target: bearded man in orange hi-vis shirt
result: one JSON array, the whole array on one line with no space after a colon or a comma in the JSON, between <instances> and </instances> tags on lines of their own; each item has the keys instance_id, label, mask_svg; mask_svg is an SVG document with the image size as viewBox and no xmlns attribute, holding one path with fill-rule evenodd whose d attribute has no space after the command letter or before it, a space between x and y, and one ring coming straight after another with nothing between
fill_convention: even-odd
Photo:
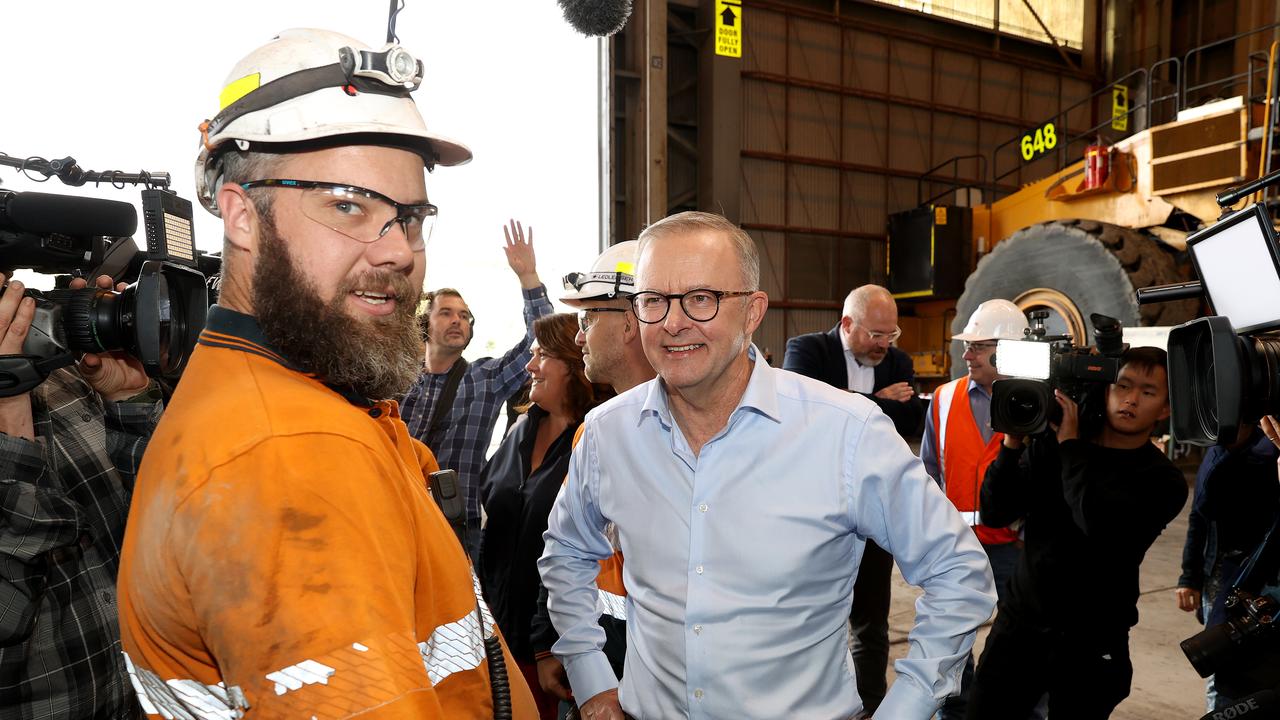
<instances>
[{"instance_id":1,"label":"bearded man in orange hi-vis shirt","mask_svg":"<svg viewBox=\"0 0 1280 720\"><path fill-rule=\"evenodd\" d=\"M221 112L202 126L206 138L197 163L197 190L205 207L223 218L225 235L222 292L143 462L128 525L118 586L125 662L145 711L164 718L536 718L531 694L499 636L461 546L430 494L426 476L438 467L428 448L410 437L394 403L421 369L421 345L415 315L423 281L426 242L437 210L427 199L423 170L469 161L470 150L428 130L409 94L421 79L422 65L396 44L375 52L345 36L320 30L291 30L250 54L234 68L221 95Z\"/></svg>"}]
</instances>

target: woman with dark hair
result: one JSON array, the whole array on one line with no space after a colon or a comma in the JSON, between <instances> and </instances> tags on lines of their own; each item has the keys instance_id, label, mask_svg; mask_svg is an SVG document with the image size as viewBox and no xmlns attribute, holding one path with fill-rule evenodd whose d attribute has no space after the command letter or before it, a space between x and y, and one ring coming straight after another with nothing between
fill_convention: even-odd
<instances>
[{"instance_id":1,"label":"woman with dark hair","mask_svg":"<svg viewBox=\"0 0 1280 720\"><path fill-rule=\"evenodd\" d=\"M575 341L579 322L574 314L556 314L540 318L534 322L535 342L527 368L531 377L528 405L486 466L479 489L488 519L481 536L480 571L485 597L511 651L529 683L544 719L556 717L556 699L540 691L530 633L530 621L536 608L539 580L536 562L543 550L542 534L546 529L550 510L567 473L574 434L589 410L613 393L607 386L593 385L585 376L582 353Z\"/></svg>"}]
</instances>

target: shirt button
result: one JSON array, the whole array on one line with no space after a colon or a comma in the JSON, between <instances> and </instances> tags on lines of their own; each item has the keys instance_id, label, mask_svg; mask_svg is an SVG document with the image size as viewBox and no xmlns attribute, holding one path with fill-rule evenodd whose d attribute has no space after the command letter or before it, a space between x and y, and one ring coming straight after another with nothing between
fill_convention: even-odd
<instances>
[{"instance_id":1,"label":"shirt button","mask_svg":"<svg viewBox=\"0 0 1280 720\"><path fill-rule=\"evenodd\" d=\"M700 634L702 630L702 626L699 624L694 624L693 629L694 633L700 635Z\"/></svg>"},{"instance_id":2,"label":"shirt button","mask_svg":"<svg viewBox=\"0 0 1280 720\"><path fill-rule=\"evenodd\" d=\"M694 692L694 697L699 700L701 700L704 694L703 689L696 689Z\"/></svg>"},{"instance_id":3,"label":"shirt button","mask_svg":"<svg viewBox=\"0 0 1280 720\"><path fill-rule=\"evenodd\" d=\"M703 503L698 506L698 510L701 512L706 513L708 510L708 505L704 503Z\"/></svg>"},{"instance_id":4,"label":"shirt button","mask_svg":"<svg viewBox=\"0 0 1280 720\"><path fill-rule=\"evenodd\" d=\"M102 591L101 596L103 601L109 603L112 601L112 597L111 593L107 591Z\"/></svg>"},{"instance_id":5,"label":"shirt button","mask_svg":"<svg viewBox=\"0 0 1280 720\"><path fill-rule=\"evenodd\" d=\"M703 566L701 565L697 565L695 569L695 572L700 575L703 574Z\"/></svg>"}]
</instances>

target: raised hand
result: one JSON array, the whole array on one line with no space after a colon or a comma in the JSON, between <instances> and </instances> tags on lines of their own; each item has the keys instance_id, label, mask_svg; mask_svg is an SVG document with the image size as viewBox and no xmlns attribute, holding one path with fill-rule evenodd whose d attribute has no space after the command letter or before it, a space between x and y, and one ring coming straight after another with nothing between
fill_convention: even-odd
<instances>
[{"instance_id":1,"label":"raised hand","mask_svg":"<svg viewBox=\"0 0 1280 720\"><path fill-rule=\"evenodd\" d=\"M519 221L511 219L508 226L504 226L505 245L504 249L509 266L519 279L523 288L530 289L534 288L541 284L536 268L536 261L533 244L533 227L528 228L527 240L525 230Z\"/></svg>"}]
</instances>

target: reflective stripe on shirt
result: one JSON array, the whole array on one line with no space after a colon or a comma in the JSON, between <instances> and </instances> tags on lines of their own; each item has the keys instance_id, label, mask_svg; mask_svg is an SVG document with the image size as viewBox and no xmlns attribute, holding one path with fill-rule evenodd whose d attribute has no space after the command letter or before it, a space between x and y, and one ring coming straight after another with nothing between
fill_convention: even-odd
<instances>
[{"instance_id":1,"label":"reflective stripe on shirt","mask_svg":"<svg viewBox=\"0 0 1280 720\"><path fill-rule=\"evenodd\" d=\"M625 622L627 618L626 605L626 598L622 596L603 590L598 590L598 594L601 614L610 616L618 620Z\"/></svg>"},{"instance_id":2,"label":"reflective stripe on shirt","mask_svg":"<svg viewBox=\"0 0 1280 720\"><path fill-rule=\"evenodd\" d=\"M222 683L215 685L206 685L190 679L170 679L164 682L152 671L134 665L128 654L122 652L130 679L144 712L150 715L158 715L168 720L237 720L244 717L241 704L232 699ZM238 688L233 688L233 693L238 693Z\"/></svg>"},{"instance_id":3,"label":"reflective stripe on shirt","mask_svg":"<svg viewBox=\"0 0 1280 720\"><path fill-rule=\"evenodd\" d=\"M477 668L486 659L484 640L495 636L494 619L483 599L478 579L473 570L472 575L474 590L484 627L481 634L475 612L470 612L456 621L439 626L426 641L417 644L433 687L454 673Z\"/></svg>"}]
</instances>

